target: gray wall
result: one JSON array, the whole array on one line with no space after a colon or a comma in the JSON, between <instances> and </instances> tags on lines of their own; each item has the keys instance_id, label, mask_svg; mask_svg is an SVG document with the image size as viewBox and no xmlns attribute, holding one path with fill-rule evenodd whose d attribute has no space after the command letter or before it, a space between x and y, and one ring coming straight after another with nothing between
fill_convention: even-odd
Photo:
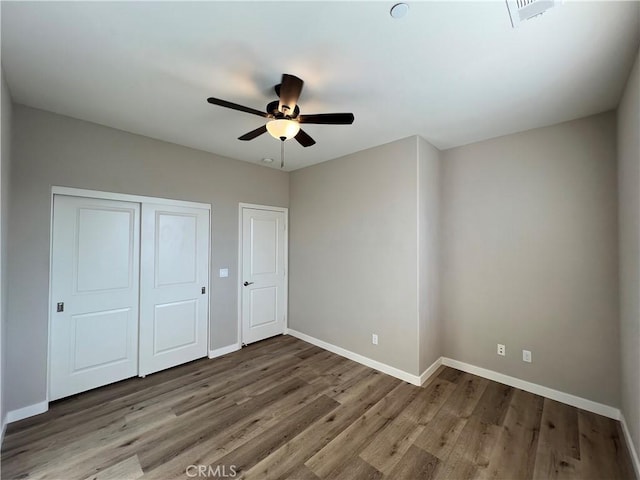
<instances>
[{"instance_id":1,"label":"gray wall","mask_svg":"<svg viewBox=\"0 0 640 480\"><path fill-rule=\"evenodd\" d=\"M290 328L414 374L421 374L440 354L614 406L620 405L617 241L616 144L615 115L609 113L439 152L422 139L412 137L303 169L288 174L17 105L13 108L13 134L10 209L8 319L6 406L10 410L44 401L46 386L47 313L51 184L204 202L213 204L212 310L212 349L236 342L237 228L238 201L288 207L290 198ZM622 189L622 264L638 265L638 168L637 112L638 92L629 87L620 110L621 162L628 159L632 182ZM623 409L629 424L638 425L637 348L638 316L638 270L623 273L623 337L636 336L636 343L623 343ZM6 223L7 187L5 144L3 140L2 220ZM496 342L506 343L508 355L504 359L494 354ZM533 364L521 361L521 348L533 350ZM230 278L220 280L215 274L220 267L230 267ZM379 346L371 345L371 333L379 334ZM7 117L3 103L3 137Z\"/></svg>"},{"instance_id":2,"label":"gray wall","mask_svg":"<svg viewBox=\"0 0 640 480\"><path fill-rule=\"evenodd\" d=\"M416 138L412 137L292 172L290 182L290 227L289 326L293 329L413 374L418 374L417 307L417 221ZM379 334L379 346L371 345L371 333Z\"/></svg>"},{"instance_id":3,"label":"gray wall","mask_svg":"<svg viewBox=\"0 0 640 480\"><path fill-rule=\"evenodd\" d=\"M548 127L519 133L445 151L443 161L442 279L445 355L466 362L612 406L620 405L619 356L616 149L616 119L612 112ZM496 356L496 343L506 343L507 357ZM533 364L522 362L522 349L532 350Z\"/></svg>"},{"instance_id":4,"label":"gray wall","mask_svg":"<svg viewBox=\"0 0 640 480\"><path fill-rule=\"evenodd\" d=\"M211 349L237 343L237 286L238 202L245 202L288 207L289 174L277 170L219 157L214 155L42 111L15 105L13 121L12 174L8 273L10 278L7 359L8 364L7 409L12 410L43 401L46 390L50 204L51 185L55 185L186 200L213 204L212 231ZM220 267L230 267L230 277L221 279L216 275Z\"/></svg>"},{"instance_id":5,"label":"gray wall","mask_svg":"<svg viewBox=\"0 0 640 480\"><path fill-rule=\"evenodd\" d=\"M0 421L4 427L6 411L6 345L7 299L7 241L9 205L10 179L11 130L12 120L12 101L4 77L4 72L0 71L1 126L0 149L1 158L0 163Z\"/></svg>"},{"instance_id":6,"label":"gray wall","mask_svg":"<svg viewBox=\"0 0 640 480\"><path fill-rule=\"evenodd\" d=\"M621 326L620 330L621 346L621 368L622 388L621 409L626 421L638 455L640 457L640 71L640 54L637 58L618 109L618 133L619 197L620 211L619 215L620 231L620 276Z\"/></svg>"},{"instance_id":7,"label":"gray wall","mask_svg":"<svg viewBox=\"0 0 640 480\"><path fill-rule=\"evenodd\" d=\"M423 372L442 355L442 327L439 306L440 298L439 272L440 250L439 240L440 230L440 172L441 152L419 136L418 139L418 176L418 263L419 271L418 275L419 317L419 373Z\"/></svg>"}]
</instances>

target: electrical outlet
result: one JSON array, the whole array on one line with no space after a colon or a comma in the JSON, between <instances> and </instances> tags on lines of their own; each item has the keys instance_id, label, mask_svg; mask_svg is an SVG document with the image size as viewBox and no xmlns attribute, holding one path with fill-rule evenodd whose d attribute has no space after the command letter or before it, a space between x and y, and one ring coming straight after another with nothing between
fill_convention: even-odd
<instances>
[{"instance_id":1,"label":"electrical outlet","mask_svg":"<svg viewBox=\"0 0 640 480\"><path fill-rule=\"evenodd\" d=\"M506 348L504 344L497 344L497 354L501 356L505 356L506 354Z\"/></svg>"},{"instance_id":2,"label":"electrical outlet","mask_svg":"<svg viewBox=\"0 0 640 480\"><path fill-rule=\"evenodd\" d=\"M524 362L532 363L532 356L531 351L525 350L523 350L522 353L522 358Z\"/></svg>"},{"instance_id":3,"label":"electrical outlet","mask_svg":"<svg viewBox=\"0 0 640 480\"><path fill-rule=\"evenodd\" d=\"M377 345L378 345L378 335L376 334L372 334L372 344Z\"/></svg>"}]
</instances>

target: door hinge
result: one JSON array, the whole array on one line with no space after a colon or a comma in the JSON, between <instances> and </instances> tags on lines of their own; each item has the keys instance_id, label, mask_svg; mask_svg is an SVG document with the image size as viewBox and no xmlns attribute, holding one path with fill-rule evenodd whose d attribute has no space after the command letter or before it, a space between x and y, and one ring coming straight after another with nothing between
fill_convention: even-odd
<instances>
[{"instance_id":1,"label":"door hinge","mask_svg":"<svg viewBox=\"0 0 640 480\"><path fill-rule=\"evenodd\" d=\"M206 287L203 286L201 289L201 293L204 294L206 294Z\"/></svg>"},{"instance_id":2,"label":"door hinge","mask_svg":"<svg viewBox=\"0 0 640 480\"><path fill-rule=\"evenodd\" d=\"M64 302L58 302L57 305L57 312L64 312Z\"/></svg>"}]
</instances>

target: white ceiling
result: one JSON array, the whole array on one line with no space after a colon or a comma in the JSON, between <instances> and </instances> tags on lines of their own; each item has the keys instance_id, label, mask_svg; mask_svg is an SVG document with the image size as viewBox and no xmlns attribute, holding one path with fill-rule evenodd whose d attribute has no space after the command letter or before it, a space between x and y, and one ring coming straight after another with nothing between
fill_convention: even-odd
<instances>
[{"instance_id":1,"label":"white ceiling","mask_svg":"<svg viewBox=\"0 0 640 480\"><path fill-rule=\"evenodd\" d=\"M565 0L564 4L514 30L511 26L505 2L410 2L409 16L395 21L388 13L394 1L358 2L2 2L2 65L15 102L242 160L259 163L262 157L280 158L280 143L266 134L250 142L237 141L237 137L263 124L263 118L210 105L205 100L211 95L261 110L276 97L272 89L283 73L298 75L306 84L299 102L302 113L353 112L356 120L352 126L304 126L318 144L305 149L292 140L286 144L287 170L293 170L418 133L441 149L602 112L616 107L640 41L640 2L580 2Z\"/></svg>"}]
</instances>

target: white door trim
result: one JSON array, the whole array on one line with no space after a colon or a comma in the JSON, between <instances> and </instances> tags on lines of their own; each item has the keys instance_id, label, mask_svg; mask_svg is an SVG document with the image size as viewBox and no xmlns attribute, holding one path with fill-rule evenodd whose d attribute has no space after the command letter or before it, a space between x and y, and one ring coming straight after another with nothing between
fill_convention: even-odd
<instances>
[{"instance_id":1,"label":"white door trim","mask_svg":"<svg viewBox=\"0 0 640 480\"><path fill-rule=\"evenodd\" d=\"M48 280L49 284L48 293L48 298L47 349L46 382L46 392L45 403L48 407L43 411L47 411L50 400L49 390L50 388L50 381L51 323L52 319L50 306L52 299L52 278L53 238L53 231L54 195L59 195L76 196L99 199L115 200L140 203L151 203L200 208L206 209L211 211L209 218L210 237L209 242L209 257L210 265L212 265L212 237L211 232L213 209L211 204L155 197L135 195L59 186L51 186L50 200L49 259L49 265ZM210 310L211 292L211 279L209 279L209 319L208 321L210 330L211 314ZM208 334L207 342L210 349L210 334Z\"/></svg>"},{"instance_id":2,"label":"white door trim","mask_svg":"<svg viewBox=\"0 0 640 480\"><path fill-rule=\"evenodd\" d=\"M289 237L288 214L288 208L253 204L240 202L238 213L238 254L237 277L237 319L238 323L237 332L237 344L239 349L243 346L242 337L242 278L243 266L242 262L243 244L243 209L246 208L282 212L284 215L285 231L284 246L284 267L285 271L284 280L284 302L285 324L285 333L288 328L288 241Z\"/></svg>"},{"instance_id":3,"label":"white door trim","mask_svg":"<svg viewBox=\"0 0 640 480\"><path fill-rule=\"evenodd\" d=\"M171 199L153 197L118 193L98 191L68 187L52 186L52 196L55 194L71 196L77 196L91 198L113 200L141 203L168 204L175 206L192 207L212 210L211 204Z\"/></svg>"}]
</instances>

